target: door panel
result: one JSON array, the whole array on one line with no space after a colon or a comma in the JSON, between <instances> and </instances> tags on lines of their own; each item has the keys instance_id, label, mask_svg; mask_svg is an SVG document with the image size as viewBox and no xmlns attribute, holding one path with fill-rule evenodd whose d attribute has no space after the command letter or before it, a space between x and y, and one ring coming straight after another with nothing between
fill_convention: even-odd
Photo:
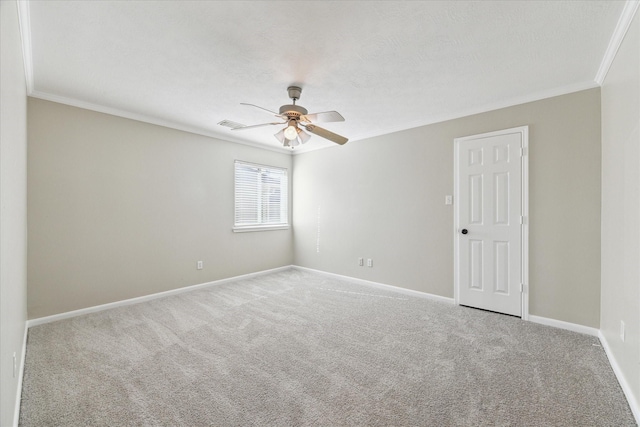
<instances>
[{"instance_id":1,"label":"door panel","mask_svg":"<svg viewBox=\"0 0 640 427\"><path fill-rule=\"evenodd\" d=\"M523 135L520 129L456 139L456 192L457 196L456 213L457 301L461 304L519 316L522 315L521 283L523 283L522 230L521 220L523 213L522 174L522 157ZM464 235L462 229L468 230Z\"/></svg>"},{"instance_id":2,"label":"door panel","mask_svg":"<svg viewBox=\"0 0 640 427\"><path fill-rule=\"evenodd\" d=\"M494 264L494 291L498 293L509 294L509 279L510 275L509 256L509 242L495 241L493 250Z\"/></svg>"},{"instance_id":3,"label":"door panel","mask_svg":"<svg viewBox=\"0 0 640 427\"><path fill-rule=\"evenodd\" d=\"M483 290L483 240L469 240L469 250L470 254L469 265L470 269L469 280L469 287L472 289Z\"/></svg>"},{"instance_id":4,"label":"door panel","mask_svg":"<svg viewBox=\"0 0 640 427\"><path fill-rule=\"evenodd\" d=\"M494 222L497 225L509 225L509 175L508 171L503 173L498 173L494 174L494 189L495 199Z\"/></svg>"},{"instance_id":5,"label":"door panel","mask_svg":"<svg viewBox=\"0 0 640 427\"><path fill-rule=\"evenodd\" d=\"M469 215L468 224L482 224L483 220L483 175L469 175Z\"/></svg>"}]
</instances>

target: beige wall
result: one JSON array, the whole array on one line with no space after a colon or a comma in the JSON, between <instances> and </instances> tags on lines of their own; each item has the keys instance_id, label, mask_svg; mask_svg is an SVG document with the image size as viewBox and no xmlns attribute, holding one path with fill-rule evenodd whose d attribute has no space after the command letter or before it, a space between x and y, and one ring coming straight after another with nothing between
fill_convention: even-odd
<instances>
[{"instance_id":1,"label":"beige wall","mask_svg":"<svg viewBox=\"0 0 640 427\"><path fill-rule=\"evenodd\" d=\"M28 310L30 319L292 264L291 230L233 233L233 171L235 159L291 168L291 156L46 101L30 98L28 104L28 219L29 223L28 256ZM199 271L195 267L198 260L204 261L204 269Z\"/></svg>"},{"instance_id":2,"label":"beige wall","mask_svg":"<svg viewBox=\"0 0 640 427\"><path fill-rule=\"evenodd\" d=\"M630 399L635 404L637 417L640 407L640 199L640 13L637 13L608 73L602 88L602 285L601 330L622 373L633 395ZM624 343L620 337L620 321L626 324L626 337Z\"/></svg>"},{"instance_id":3,"label":"beige wall","mask_svg":"<svg viewBox=\"0 0 640 427\"><path fill-rule=\"evenodd\" d=\"M232 234L232 171L234 158L291 168L290 156L36 99L29 100L29 318L34 318L285 265L290 263L449 297L453 296L453 207L444 205L444 196L453 193L453 138L523 125L530 125L530 314L598 328L600 322L600 93L598 88L401 132L300 155L294 156L293 189L294 230ZM374 258L374 268L357 267L357 257ZM195 270L195 261L202 259L206 269Z\"/></svg>"},{"instance_id":4,"label":"beige wall","mask_svg":"<svg viewBox=\"0 0 640 427\"><path fill-rule=\"evenodd\" d=\"M27 206L26 161L27 140L26 131L26 87L16 2L12 1L0 1L0 8L0 194L0 353L0 426L12 426L18 386L18 375L13 376L13 354L16 354L18 370L22 359L23 346L27 315L27 298L26 210Z\"/></svg>"},{"instance_id":5,"label":"beige wall","mask_svg":"<svg viewBox=\"0 0 640 427\"><path fill-rule=\"evenodd\" d=\"M530 314L598 328L600 318L600 90L592 89L360 141L294 156L294 262L298 265L453 298L453 207L444 204L444 197L453 193L453 138L525 125L529 125L530 205ZM374 268L357 266L357 257L373 258Z\"/></svg>"}]
</instances>

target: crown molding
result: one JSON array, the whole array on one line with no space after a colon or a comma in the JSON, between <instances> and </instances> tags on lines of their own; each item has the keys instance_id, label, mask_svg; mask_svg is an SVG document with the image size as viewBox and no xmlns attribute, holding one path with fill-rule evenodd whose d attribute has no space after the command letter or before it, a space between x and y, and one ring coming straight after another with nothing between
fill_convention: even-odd
<instances>
[{"instance_id":1,"label":"crown molding","mask_svg":"<svg viewBox=\"0 0 640 427\"><path fill-rule=\"evenodd\" d=\"M355 138L350 139L350 142L358 141L404 131L415 129L421 127L448 121L516 106L560 96L600 87L595 81L588 81L575 84L568 85L557 88L537 92L529 95L511 98L503 101L485 104L465 110L458 111L454 113L432 116L418 122L414 122L402 127L398 126L392 126L379 133L359 135ZM298 152L294 152L293 155L304 154L310 152L334 147L334 145L308 149Z\"/></svg>"},{"instance_id":2,"label":"crown molding","mask_svg":"<svg viewBox=\"0 0 640 427\"><path fill-rule=\"evenodd\" d=\"M27 95L30 95L33 91L34 87L33 66L32 46L31 39L30 12L28 0L17 0L18 16L22 45L24 67Z\"/></svg>"},{"instance_id":3,"label":"crown molding","mask_svg":"<svg viewBox=\"0 0 640 427\"><path fill-rule=\"evenodd\" d=\"M300 150L293 150L285 148L273 147L240 139L226 137L207 130L163 119L116 108L101 105L39 91L32 90L29 96L40 99L103 113L165 127L226 141L249 146L256 148L294 156L324 149L338 147L334 145L318 146L306 146ZM401 127L395 126L385 129L382 133L360 135L350 140L352 142L390 134L456 119L537 101L563 95L599 87L596 82L591 81L566 86L494 103L485 104L481 106L445 115L435 116Z\"/></svg>"},{"instance_id":4,"label":"crown molding","mask_svg":"<svg viewBox=\"0 0 640 427\"><path fill-rule=\"evenodd\" d=\"M223 141L236 143L264 150L276 152L282 154L292 154L290 149L274 147L239 139L228 138L204 129L146 115L132 112L122 109L95 104L75 99L34 90L28 95L31 97L84 109L111 115L177 130L217 139Z\"/></svg>"},{"instance_id":5,"label":"crown molding","mask_svg":"<svg viewBox=\"0 0 640 427\"><path fill-rule=\"evenodd\" d=\"M599 68L594 80L595 80L601 87L620 47L634 17L640 5L640 0L627 0L619 19Z\"/></svg>"},{"instance_id":6,"label":"crown molding","mask_svg":"<svg viewBox=\"0 0 640 427\"><path fill-rule=\"evenodd\" d=\"M410 123L402 128L396 127L392 127L377 135L373 135L361 136L357 138L359 140L376 136L379 136L429 125L489 112L542 100L595 88L599 86L595 81L587 81L532 93L523 96L519 96L491 103L484 104L464 110L460 110L452 113L432 116L416 122Z\"/></svg>"}]
</instances>

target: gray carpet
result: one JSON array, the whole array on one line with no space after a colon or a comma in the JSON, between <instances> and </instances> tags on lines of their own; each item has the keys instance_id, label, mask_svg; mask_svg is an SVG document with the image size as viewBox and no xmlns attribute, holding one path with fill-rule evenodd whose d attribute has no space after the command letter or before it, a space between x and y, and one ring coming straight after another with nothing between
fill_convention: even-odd
<instances>
[{"instance_id":1,"label":"gray carpet","mask_svg":"<svg viewBox=\"0 0 640 427\"><path fill-rule=\"evenodd\" d=\"M20 421L21 426L482 426L636 426L633 416L597 338L522 321L516 318L447 304L291 270L38 326L29 329Z\"/></svg>"}]
</instances>

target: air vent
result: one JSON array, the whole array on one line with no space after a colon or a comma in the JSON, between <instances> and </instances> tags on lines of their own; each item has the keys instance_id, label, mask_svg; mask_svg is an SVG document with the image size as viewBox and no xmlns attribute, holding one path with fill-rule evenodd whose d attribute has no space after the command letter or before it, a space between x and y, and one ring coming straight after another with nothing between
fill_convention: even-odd
<instances>
[{"instance_id":1,"label":"air vent","mask_svg":"<svg viewBox=\"0 0 640 427\"><path fill-rule=\"evenodd\" d=\"M228 120L224 120L220 122L217 124L226 127L228 127L232 129L236 129L246 127L246 125Z\"/></svg>"}]
</instances>

